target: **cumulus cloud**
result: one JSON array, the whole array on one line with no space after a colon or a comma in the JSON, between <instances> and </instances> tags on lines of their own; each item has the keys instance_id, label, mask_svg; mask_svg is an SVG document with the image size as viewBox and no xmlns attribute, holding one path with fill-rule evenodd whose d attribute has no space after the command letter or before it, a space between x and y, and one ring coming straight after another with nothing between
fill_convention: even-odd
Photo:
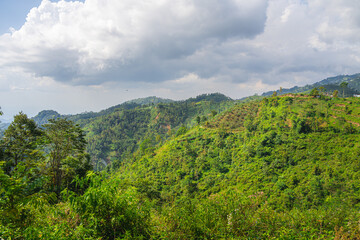
<instances>
[{"instance_id":1,"label":"cumulus cloud","mask_svg":"<svg viewBox=\"0 0 360 240\"><path fill-rule=\"evenodd\" d=\"M327 77L340 74L350 74L358 72L360 68L360 11L360 1L348 0L181 0L111 0L57 1L43 0L39 6L32 9L22 27L0 36L0 103L16 97L21 100L23 94L36 95L37 104L43 104L42 98L58 98L52 103L58 102L62 108L69 112L74 102L79 103L78 109L90 110L99 109L100 105L106 107L131 98L152 95L177 99L189 97L205 92L222 92L233 98L237 98L278 88L309 84ZM95 109L85 109L85 104L93 104ZM62 96L66 96L69 105L66 107Z\"/></svg>"},{"instance_id":2,"label":"cumulus cloud","mask_svg":"<svg viewBox=\"0 0 360 240\"><path fill-rule=\"evenodd\" d=\"M3 53L0 64L21 66L25 71L34 73L38 76L46 76L51 77L58 81L68 82L74 84L92 84L104 81L126 81L130 80L145 81L162 81L171 78L188 71L186 58L199 51L208 44L217 45L232 38L253 38L264 30L267 4L265 0L244 1L234 0L203 0L199 1L179 0L175 1L159 0L120 1L116 0L87 0L83 2L68 2L64 1L54 2L43 0L40 6L31 10L22 28L0 37L0 49Z\"/></svg>"}]
</instances>

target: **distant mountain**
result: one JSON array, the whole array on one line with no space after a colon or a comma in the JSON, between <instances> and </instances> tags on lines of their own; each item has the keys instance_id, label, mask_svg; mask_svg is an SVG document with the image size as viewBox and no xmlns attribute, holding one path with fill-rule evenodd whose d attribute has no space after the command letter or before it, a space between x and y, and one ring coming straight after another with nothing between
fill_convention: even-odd
<instances>
[{"instance_id":1,"label":"distant mountain","mask_svg":"<svg viewBox=\"0 0 360 240\"><path fill-rule=\"evenodd\" d=\"M344 97L350 97L355 94L359 94L360 90L360 73L352 75L341 75L334 77L330 77L323 80L310 85L308 85L301 87L296 86L288 89L283 88L281 94L294 93L305 93L312 90L314 88L324 87L325 88L324 92L329 95L331 95L335 89L339 91L339 96L342 96L344 90ZM274 91L270 91L262 94L262 96L268 96L272 95ZM341 82L347 82L348 86L345 88L340 87ZM280 90L275 91L280 95Z\"/></svg>"},{"instance_id":2,"label":"distant mountain","mask_svg":"<svg viewBox=\"0 0 360 240\"><path fill-rule=\"evenodd\" d=\"M185 101L190 102L196 102L205 101L220 102L227 101L231 101L233 100L229 97L224 95L225 94L217 93L213 93L209 94L203 94L198 96L194 98L190 98L187 100Z\"/></svg>"},{"instance_id":3,"label":"distant mountain","mask_svg":"<svg viewBox=\"0 0 360 240\"><path fill-rule=\"evenodd\" d=\"M237 102L222 94L217 93L213 94L205 94L182 101L162 102L156 104L146 105L138 105L138 107L130 109L125 109L117 108L113 111L98 117L81 122L81 126L87 132L88 150L99 170L104 162L108 164L116 161L115 165L132 155L136 150L143 148L155 147L170 137L178 134L178 131L186 131L185 129L194 125L200 122L204 123L215 116L218 113L228 109L233 106Z\"/></svg>"},{"instance_id":4,"label":"distant mountain","mask_svg":"<svg viewBox=\"0 0 360 240\"><path fill-rule=\"evenodd\" d=\"M49 119L60 118L66 118L75 122L81 123L84 119L85 120L105 115L109 114L115 111L134 109L142 105L164 103L173 102L173 100L168 99L164 99L152 96L152 97L141 98L133 100L128 101L123 103L98 112L86 112L78 114L68 115L62 115L57 112L53 110L46 110L39 112L36 116L32 118L38 125L42 125L47 123Z\"/></svg>"},{"instance_id":5,"label":"distant mountain","mask_svg":"<svg viewBox=\"0 0 360 240\"><path fill-rule=\"evenodd\" d=\"M203 94L198 96L194 98L190 98L186 100L182 101L175 101L170 99L166 99L153 96L144 98L140 98L132 100L127 101L121 104L116 105L106 109L99 112L87 112L78 114L70 115L62 115L57 112L53 110L45 110L40 112L33 118L38 125L42 125L47 123L49 119L57 118L61 117L66 118L75 122L81 123L85 120L102 116L110 114L117 111L130 110L146 105L156 105L161 103L164 104L178 102L192 102L209 101L214 102L231 101L232 99L228 97L223 94L217 93L212 93L210 94Z\"/></svg>"},{"instance_id":6,"label":"distant mountain","mask_svg":"<svg viewBox=\"0 0 360 240\"><path fill-rule=\"evenodd\" d=\"M4 123L0 122L0 139L2 137L4 132L8 127L10 124L11 123Z\"/></svg>"},{"instance_id":7,"label":"distant mountain","mask_svg":"<svg viewBox=\"0 0 360 240\"><path fill-rule=\"evenodd\" d=\"M56 119L61 117L61 115L57 112L53 110L44 110L40 112L36 115L36 116L32 118L37 124L41 126L42 125L48 123L48 120L51 119Z\"/></svg>"},{"instance_id":8,"label":"distant mountain","mask_svg":"<svg viewBox=\"0 0 360 240\"><path fill-rule=\"evenodd\" d=\"M218 113L228 109L237 103L235 101L221 93L213 93L209 94L203 94L196 97L180 101L176 101L154 97L141 98L129 101L123 103L98 112L89 112L73 115L61 115L55 111L47 110L41 112L33 118L40 126L47 123L49 119L56 118L66 118L73 121L81 126L87 132L88 150L98 170L114 160L120 161L128 156L138 149L144 141L153 146L159 144L166 139L177 134L177 132L181 127L185 128L190 127L199 122L204 122L213 117Z\"/></svg>"},{"instance_id":9,"label":"distant mountain","mask_svg":"<svg viewBox=\"0 0 360 240\"><path fill-rule=\"evenodd\" d=\"M159 98L155 96L150 96L150 97L134 99L134 100L127 101L123 104L134 104L145 105L150 104L167 103L174 102L174 100L168 99Z\"/></svg>"}]
</instances>

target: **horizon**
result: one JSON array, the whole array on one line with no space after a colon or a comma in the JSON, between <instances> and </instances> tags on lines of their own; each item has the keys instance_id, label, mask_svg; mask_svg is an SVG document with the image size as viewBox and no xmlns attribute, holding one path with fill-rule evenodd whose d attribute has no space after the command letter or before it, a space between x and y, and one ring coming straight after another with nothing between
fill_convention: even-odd
<instances>
[{"instance_id":1,"label":"horizon","mask_svg":"<svg viewBox=\"0 0 360 240\"><path fill-rule=\"evenodd\" d=\"M177 102L178 101L183 101L187 100L191 98L195 98L202 95L211 94L216 94L216 93L224 95L224 96L229 97L233 100L238 100L256 95L261 96L266 93L269 92L276 91L280 91L277 89L271 89L273 90L268 90L261 93L255 93L252 95L245 96L240 98L233 98L223 93L219 92L215 92L201 93L196 95L181 99L174 99L161 97L153 95L151 96L145 96L143 97L130 99L110 106L106 106L103 108L95 111L89 110L85 110L82 112L65 113L57 111L57 110L49 108L50 109L43 109L32 115L29 115L25 112L24 112L27 116L31 118L37 116L40 112L45 111L54 111L60 114L61 115L74 115L88 113L92 113L90 112L97 113L103 111L115 106L119 105L135 100L150 98L155 97L155 98L159 98L165 100L169 100ZM19 113L24 111L19 111L19 112L9 118L6 118L2 117L6 114L0 116L0 123L10 123L13 121L13 117ZM321 80L314 82L313 84L326 80L330 78L342 76L346 77L360 74L360 73L355 73L353 74L345 74L334 76L330 76ZM287 90L296 87L304 87L307 85L302 85L304 86L291 86L287 88L282 88L283 90Z\"/></svg>"},{"instance_id":2,"label":"horizon","mask_svg":"<svg viewBox=\"0 0 360 240\"><path fill-rule=\"evenodd\" d=\"M250 2L242 0L214 0L202 2L181 0L176 2L155 0L123 1L110 0L105 3L94 0L71 1L59 0L5 0L0 3L0 83L0 107L4 114L0 119L10 121L20 110L32 117L44 109L51 109L63 114L73 114L89 111L96 112L130 100L152 96L176 100L183 100L206 93L219 92L236 100L276 89L309 85L329 77L359 73L360 67L360 26L358 22L360 15L356 10L360 5L356 2L289 0L255 0Z\"/></svg>"}]
</instances>

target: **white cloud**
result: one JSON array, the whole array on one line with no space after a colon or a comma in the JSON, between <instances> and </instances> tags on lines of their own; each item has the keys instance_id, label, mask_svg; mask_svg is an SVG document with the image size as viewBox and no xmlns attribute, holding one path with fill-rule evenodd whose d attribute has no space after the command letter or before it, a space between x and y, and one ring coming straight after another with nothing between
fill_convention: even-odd
<instances>
[{"instance_id":1,"label":"white cloud","mask_svg":"<svg viewBox=\"0 0 360 240\"><path fill-rule=\"evenodd\" d=\"M3 53L0 65L14 65L21 66L25 71L32 72L39 76L48 76L60 81L86 85L103 81L124 80L143 80L153 73L152 81L162 81L175 76L181 72L185 62L179 60L191 55L209 42L223 42L230 38L252 38L263 31L265 19L266 0L247 1L225 0L190 1L186 0L171 1L159 0L141 0L137 1L127 0L122 1L114 0L87 0L83 3L62 1L55 3L48 0L43 0L40 6L31 10L23 27L17 31L0 37L0 49Z\"/></svg>"},{"instance_id":2,"label":"white cloud","mask_svg":"<svg viewBox=\"0 0 360 240\"><path fill-rule=\"evenodd\" d=\"M43 0L40 6L32 9L22 27L0 37L0 103L14 102L22 100L40 110L47 104L54 104L64 111L95 110L102 106L106 107L131 98L153 95L177 99L189 97L206 92L223 92L233 98L238 98L255 93L295 85L305 85L333 75L354 73L360 70L360 11L360 1L348 0L315 0L311 1L297 0L152 0L87 0L80 2ZM32 101L24 95L36 95ZM44 101L44 97L54 100Z\"/></svg>"}]
</instances>

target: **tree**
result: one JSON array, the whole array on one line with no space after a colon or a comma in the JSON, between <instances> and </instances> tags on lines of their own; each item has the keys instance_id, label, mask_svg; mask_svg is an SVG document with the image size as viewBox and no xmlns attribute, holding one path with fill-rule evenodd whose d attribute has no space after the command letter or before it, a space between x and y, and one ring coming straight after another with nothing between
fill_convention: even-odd
<instances>
[{"instance_id":1,"label":"tree","mask_svg":"<svg viewBox=\"0 0 360 240\"><path fill-rule=\"evenodd\" d=\"M283 88L281 86L279 90L280 96L282 94L283 90Z\"/></svg>"},{"instance_id":2,"label":"tree","mask_svg":"<svg viewBox=\"0 0 360 240\"><path fill-rule=\"evenodd\" d=\"M214 118L217 114L217 111L213 110L212 109L211 114Z\"/></svg>"},{"instance_id":3,"label":"tree","mask_svg":"<svg viewBox=\"0 0 360 240\"><path fill-rule=\"evenodd\" d=\"M48 124L44 125L47 142L49 166L49 173L52 179L52 190L59 194L65 184L69 185L75 176L82 177L86 176L86 172L92 168L89 156L85 151L86 143L84 133L80 127L69 120L63 119L51 119Z\"/></svg>"},{"instance_id":4,"label":"tree","mask_svg":"<svg viewBox=\"0 0 360 240\"><path fill-rule=\"evenodd\" d=\"M338 98L338 90L334 90L333 95L334 98Z\"/></svg>"},{"instance_id":5,"label":"tree","mask_svg":"<svg viewBox=\"0 0 360 240\"><path fill-rule=\"evenodd\" d=\"M277 92L275 90L272 95L272 97L276 97L277 96Z\"/></svg>"},{"instance_id":6,"label":"tree","mask_svg":"<svg viewBox=\"0 0 360 240\"><path fill-rule=\"evenodd\" d=\"M317 88L315 88L311 90L310 95L311 96L315 97L319 96L319 92Z\"/></svg>"},{"instance_id":7,"label":"tree","mask_svg":"<svg viewBox=\"0 0 360 240\"><path fill-rule=\"evenodd\" d=\"M345 92L345 88L348 86L348 82L342 82L340 85L341 88L343 88L343 99L345 97L344 92Z\"/></svg>"},{"instance_id":8,"label":"tree","mask_svg":"<svg viewBox=\"0 0 360 240\"><path fill-rule=\"evenodd\" d=\"M321 95L324 94L326 89L324 89L326 88L322 86L318 88L320 89L319 90Z\"/></svg>"},{"instance_id":9,"label":"tree","mask_svg":"<svg viewBox=\"0 0 360 240\"><path fill-rule=\"evenodd\" d=\"M21 162L27 160L31 162L35 160L39 157L39 152L35 151L39 145L39 141L38 141L43 134L43 131L39 128L37 126L34 120L28 118L26 114L21 112L15 116L13 121L8 128L4 131L4 137L2 143L2 147L4 151L6 165L5 166L5 171L9 173Z\"/></svg>"},{"instance_id":10,"label":"tree","mask_svg":"<svg viewBox=\"0 0 360 240\"><path fill-rule=\"evenodd\" d=\"M197 124L200 124L201 120L201 117L199 116L197 116L196 119Z\"/></svg>"}]
</instances>

